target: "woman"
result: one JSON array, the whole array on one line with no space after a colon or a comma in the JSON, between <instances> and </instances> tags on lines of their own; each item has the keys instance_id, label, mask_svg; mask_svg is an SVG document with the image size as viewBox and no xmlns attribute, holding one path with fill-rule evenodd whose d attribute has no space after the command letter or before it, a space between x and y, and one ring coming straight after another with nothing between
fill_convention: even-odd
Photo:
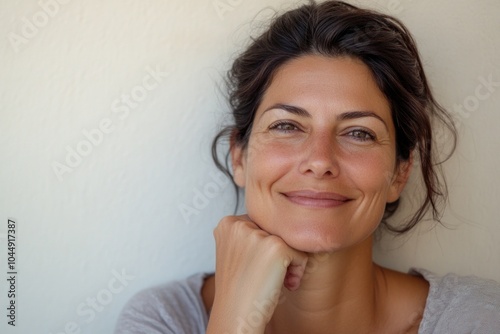
<instances>
[{"instance_id":1,"label":"woman","mask_svg":"<svg viewBox=\"0 0 500 334\"><path fill-rule=\"evenodd\" d=\"M197 274L186 280L143 292L132 300L122 314L117 333L370 333L500 333L500 288L497 283L476 278L448 275L442 278L424 270L414 270L407 275L380 267L372 261L373 234L382 223L393 232L404 233L414 227L429 210L439 220L439 203L445 196L446 188L438 173L433 148L431 122L440 121L454 134L454 128L449 116L435 101L430 90L413 40L404 26L394 18L336 1L328 1L321 4L308 4L277 17L270 26L234 63L229 75L230 100L235 123L215 137L213 154L217 165L231 177L237 187L244 189L247 215L224 217L214 231L216 243L216 275ZM409 221L397 226L387 225L386 220L396 209L412 168L421 175L426 192L421 206ZM225 136L229 137L232 172L217 159L217 142Z\"/></svg>"}]
</instances>

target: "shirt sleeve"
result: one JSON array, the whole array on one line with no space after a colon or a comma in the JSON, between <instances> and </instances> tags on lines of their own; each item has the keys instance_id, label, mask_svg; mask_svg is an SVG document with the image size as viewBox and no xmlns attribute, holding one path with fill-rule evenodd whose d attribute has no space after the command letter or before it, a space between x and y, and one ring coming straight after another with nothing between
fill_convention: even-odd
<instances>
[{"instance_id":1,"label":"shirt sleeve","mask_svg":"<svg viewBox=\"0 0 500 334\"><path fill-rule=\"evenodd\" d=\"M115 330L115 334L138 334L142 333L161 334L182 334L185 333L174 325L174 322L166 309L158 302L157 297L153 295L153 291L149 290L145 290L135 295L126 305L119 317Z\"/></svg>"},{"instance_id":2,"label":"shirt sleeve","mask_svg":"<svg viewBox=\"0 0 500 334\"><path fill-rule=\"evenodd\" d=\"M185 280L172 282L161 286L144 290L135 295L126 305L119 317L115 330L115 334L137 334L141 333L154 334L204 334L208 321L208 316L200 294L205 275L200 273L189 277Z\"/></svg>"},{"instance_id":3,"label":"shirt sleeve","mask_svg":"<svg viewBox=\"0 0 500 334\"><path fill-rule=\"evenodd\" d=\"M420 269L411 271L421 274L430 284L430 289L423 320L419 329L419 334L438 334L443 333L466 334L487 334L500 333L500 283L472 276L460 276L453 274L448 274L442 277L437 276L430 272Z\"/></svg>"}]
</instances>

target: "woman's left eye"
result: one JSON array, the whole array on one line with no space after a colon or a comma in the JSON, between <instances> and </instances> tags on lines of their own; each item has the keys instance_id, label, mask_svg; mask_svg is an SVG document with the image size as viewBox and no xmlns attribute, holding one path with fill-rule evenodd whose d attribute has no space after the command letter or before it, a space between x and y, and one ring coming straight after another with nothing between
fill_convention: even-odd
<instances>
[{"instance_id":1,"label":"woman's left eye","mask_svg":"<svg viewBox=\"0 0 500 334\"><path fill-rule=\"evenodd\" d=\"M294 124L290 122L278 122L272 125L271 125L269 129L272 130L281 132L285 133L289 133L300 129Z\"/></svg>"},{"instance_id":2,"label":"woman's left eye","mask_svg":"<svg viewBox=\"0 0 500 334\"><path fill-rule=\"evenodd\" d=\"M368 131L359 129L357 129L349 132L348 135L352 137L356 140L361 141L372 141L376 139L375 135L372 133Z\"/></svg>"}]
</instances>

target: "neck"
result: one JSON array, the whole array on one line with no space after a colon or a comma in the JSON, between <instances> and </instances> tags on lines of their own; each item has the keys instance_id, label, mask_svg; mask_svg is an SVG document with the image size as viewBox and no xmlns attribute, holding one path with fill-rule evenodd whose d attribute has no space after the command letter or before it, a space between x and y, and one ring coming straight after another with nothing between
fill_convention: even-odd
<instances>
[{"instance_id":1,"label":"neck","mask_svg":"<svg viewBox=\"0 0 500 334\"><path fill-rule=\"evenodd\" d=\"M379 297L383 272L372 262L372 239L370 238L359 244L349 249L333 253L311 254L306 270L299 289L293 292L283 289L283 294L268 327L270 332L285 333L324 333L326 328L328 333L343 332L372 332L377 324L377 312L380 312L381 305Z\"/></svg>"}]
</instances>

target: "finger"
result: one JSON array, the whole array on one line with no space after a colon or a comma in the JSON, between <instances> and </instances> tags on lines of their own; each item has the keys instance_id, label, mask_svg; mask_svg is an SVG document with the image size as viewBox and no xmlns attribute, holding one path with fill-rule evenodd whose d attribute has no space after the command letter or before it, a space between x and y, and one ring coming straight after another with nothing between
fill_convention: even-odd
<instances>
[{"instance_id":1,"label":"finger","mask_svg":"<svg viewBox=\"0 0 500 334\"><path fill-rule=\"evenodd\" d=\"M286 274L284 280L284 285L288 290L293 291L297 290L300 286L300 283L304 274L308 259L307 255L299 252L294 252L296 253L291 262L287 268Z\"/></svg>"},{"instance_id":2,"label":"finger","mask_svg":"<svg viewBox=\"0 0 500 334\"><path fill-rule=\"evenodd\" d=\"M300 286L300 283L303 276L304 270L305 269L301 266L289 266L287 270L286 275L284 281L284 285L288 290L293 291L297 290Z\"/></svg>"}]
</instances>

